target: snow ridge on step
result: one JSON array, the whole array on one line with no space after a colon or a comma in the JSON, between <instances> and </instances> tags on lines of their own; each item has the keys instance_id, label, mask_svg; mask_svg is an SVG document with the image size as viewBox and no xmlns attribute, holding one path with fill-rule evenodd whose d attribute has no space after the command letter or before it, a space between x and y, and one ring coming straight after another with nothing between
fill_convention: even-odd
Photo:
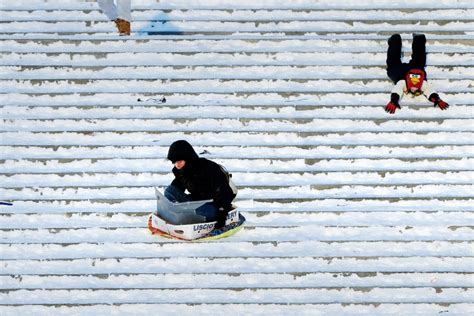
<instances>
[{"instance_id":1,"label":"snow ridge on step","mask_svg":"<svg viewBox=\"0 0 474 316\"><path fill-rule=\"evenodd\" d=\"M340 206L342 200L329 200L334 206L339 204L339 209L330 205L321 206L324 202L317 201L294 203L290 207L284 203L280 204L276 202L268 203L252 201L252 208L244 202L240 203L242 211L246 213L249 224L245 227L254 228L255 232L250 231L251 237L258 233L257 228L271 228L276 235L279 229L287 229L305 230L305 226L311 226L331 230L338 226L348 229L366 229L383 227L390 230L400 227L399 232L418 233L418 227L442 227L447 231L455 232L459 229L470 229L474 224L474 218L470 212L472 208L472 201L467 200L453 201L428 201L418 200L404 201L404 205L400 202L371 201L372 205L367 201L360 205L355 201L343 207ZM105 212L110 209L110 204L103 203L79 202L61 203L57 202L43 202L40 208L37 202L33 205L42 209L48 209L49 213L41 213L30 207L31 202L18 202L25 214L20 213L20 207L15 214L2 214L1 228L5 230L7 234L27 234L26 230L33 229L47 229L50 234L61 233L66 229L78 231L82 229L94 229L143 228L143 222L147 220L148 212L154 204L150 203L148 209L146 204L139 201L133 207L128 200L113 207L117 212L113 214ZM429 204L420 212L413 212L414 206L422 203ZM74 212L79 209L92 209L96 211L88 214ZM390 203L398 206L388 211L384 211ZM424 234L426 238L436 238L440 235ZM147 238L147 242L157 242L153 239ZM246 239L246 235L233 237ZM146 238L143 234L136 238ZM312 232L305 231L303 236ZM416 226L415 232L410 231ZM315 205L319 206L315 212Z\"/></svg>"},{"instance_id":2,"label":"snow ridge on step","mask_svg":"<svg viewBox=\"0 0 474 316\"><path fill-rule=\"evenodd\" d=\"M210 0L205 2L190 0L182 0L178 5L175 1L169 0L152 1L144 0L137 0L133 8L137 10L168 9L179 9L183 10L192 9L210 9L219 10L240 9L259 10L268 9L293 10L297 9L308 10L328 9L351 10L364 10L373 8L380 9L395 9L399 10L404 9L424 9L428 7L435 9L464 8L474 8L472 2L468 0L459 0L455 2L447 2L433 3L429 0L420 0L415 2L411 1L403 0L395 2L390 0L382 0L375 3L370 0L363 0L351 3L341 3L328 0L321 0L316 3L311 0L301 0L290 2L283 4L277 0L268 0L257 3L251 0L244 0L237 2L233 2L218 0ZM90 2L85 2L74 0L67 0L57 3L53 3L43 0L19 0L12 4L2 5L1 10L55 10L59 9L68 10L98 10L97 4Z\"/></svg>"},{"instance_id":3,"label":"snow ridge on step","mask_svg":"<svg viewBox=\"0 0 474 316\"><path fill-rule=\"evenodd\" d=\"M345 21L284 21L256 22L196 21L174 21L170 23L161 23L135 22L134 24L138 32L162 34L170 33L175 34L220 34L218 33L229 34L241 32L246 33L301 33L312 32L335 33L371 33L376 29L380 32L441 32L467 32L472 31L474 23L470 20L464 21L460 24L456 22L431 20L415 24L406 24L395 21L374 23ZM0 25L0 32L7 34L14 33L30 32L37 29L36 33L70 33L74 32L83 33L101 33L114 32L114 25L108 22L98 22L92 23L79 21L73 22L26 22L5 22Z\"/></svg>"},{"instance_id":4,"label":"snow ridge on step","mask_svg":"<svg viewBox=\"0 0 474 316\"><path fill-rule=\"evenodd\" d=\"M283 111L279 108L296 110L300 108L318 108L314 115L323 110L324 117L333 117L329 113L341 106L345 114L358 117L362 116L377 117L385 113L382 106L386 104L386 93L371 93L323 92L311 94L299 93L261 93L243 93L239 94L229 93L183 93L159 94L145 93L141 94L131 93L93 93L81 94L77 93L27 94L12 93L6 94L0 94L0 100L11 112L11 106L16 107L20 105L32 108L37 107L52 107L64 106L71 107L68 111L81 110L98 110L102 107L134 106L140 108L146 106L158 110L169 107L174 111L176 107L186 106L191 111L182 111L182 116L175 114L174 117L188 117L190 112L194 116L209 117L209 111L222 112L219 116L230 117L221 107L231 108L235 117L239 117L240 112L248 111L247 107L254 107L260 111ZM453 117L446 111L440 111L434 108L426 102L412 104L396 115L404 116L416 113L416 117ZM473 104L473 93L466 92L445 94L440 92L451 100L453 104L464 106ZM464 114L473 117L469 107L462 111L454 107L449 111L457 111L455 116ZM352 106L357 106L361 113L353 110ZM167 103L163 104L161 100L164 95ZM220 107L217 111L213 111L214 107ZM198 114L201 110L205 112L202 115ZM52 115L47 111L44 115ZM54 112L54 107L49 110ZM78 110L73 107L80 107Z\"/></svg>"},{"instance_id":5,"label":"snow ridge on step","mask_svg":"<svg viewBox=\"0 0 474 316\"><path fill-rule=\"evenodd\" d=\"M329 159L325 160L321 159L308 160L295 158L289 159L270 159L263 157L256 159L224 159L216 157L212 159L220 164L225 165L227 170L232 173L237 172L254 172L258 173L267 172L279 173L290 172L304 172L308 173L327 172L336 172L342 170L353 172L362 171L388 172L392 171L466 171L466 166L474 163L473 158L448 159L436 158L431 160L419 158L415 160L405 159ZM55 173L68 174L75 173L150 172L167 174L169 170L169 164L163 156L161 159L99 159L76 159L68 161L49 159L40 159L4 160L0 174L18 174L22 173L37 174L48 174Z\"/></svg>"},{"instance_id":6,"label":"snow ridge on step","mask_svg":"<svg viewBox=\"0 0 474 316\"><path fill-rule=\"evenodd\" d=\"M416 240L421 241L447 240L452 241L469 241L473 232L473 227L418 226L390 227L386 226L376 227L321 227L317 225L306 225L302 227L252 227L248 224L246 228L246 234L235 236L232 241L239 242L245 241L252 242L302 242L309 239L317 241L410 241ZM29 230L13 230L4 232L4 235L13 246L20 243L37 244L63 244L100 243L154 243L143 231L142 227L126 228L108 229L100 228Z\"/></svg>"},{"instance_id":7,"label":"snow ridge on step","mask_svg":"<svg viewBox=\"0 0 474 316\"><path fill-rule=\"evenodd\" d=\"M283 52L323 52L380 53L385 53L386 39L374 40L362 39L358 40L354 39L285 39L271 37L259 39L258 43L254 40L234 39L219 39L214 40L192 39L187 40L179 39L172 40L166 39L160 40L158 46L156 40L136 39L126 39L114 41L106 40L74 40L60 39L50 40L42 39L28 41L20 40L5 40L0 50L4 52L29 53L98 53L163 53L187 53L210 52L225 53L264 52L268 53ZM470 42L460 40L455 45L452 40L440 39L429 45L429 53L472 53L474 49ZM407 53L411 53L411 47L406 47Z\"/></svg>"},{"instance_id":8,"label":"snow ridge on step","mask_svg":"<svg viewBox=\"0 0 474 316\"><path fill-rule=\"evenodd\" d=\"M4 308L5 312L14 315L31 313L38 314L49 314L54 313L62 315L69 315L72 313L83 313L91 315L119 313L125 315L135 314L136 315L149 315L150 311L165 310L174 312L180 315L191 315L195 314L202 315L212 310L224 308L243 315L259 314L264 314L270 311L275 314L280 315L287 315L295 313L307 316L335 314L336 315L359 315L362 313L369 315L398 313L408 315L425 315L429 313L434 315L448 312L460 315L471 307L470 303L464 303L443 304L439 303L388 303L366 304L362 303L356 304L324 303L325 304L293 304L289 303L281 304L267 304L263 303L253 304L222 304L218 303L212 304L167 304L159 303L155 304L151 303L143 304L131 304L117 304L113 305L101 304L75 305L59 306L31 305L9 306ZM449 309L445 308L449 304Z\"/></svg>"},{"instance_id":9,"label":"snow ridge on step","mask_svg":"<svg viewBox=\"0 0 474 316\"><path fill-rule=\"evenodd\" d=\"M472 1L391 0L371 1L256 1L132 0L132 36L120 36L94 1L20 0L0 3L0 201L14 204L0 206L0 313L8 315L27 314L155 314L164 311L181 315L222 314L222 310L234 315L328 315L417 315L436 314L461 315L474 308L473 253L474 204L473 81L474 26ZM152 237L145 228L148 214L155 209L154 186L161 190L171 181L171 164L166 158L169 145L176 139L188 139L200 155L227 166L240 190L235 202L248 219L245 230L219 242L191 243ZM451 107L443 112L426 101L405 101L394 116L384 112L392 85L385 72L387 38L396 31L402 34L405 62L410 58L412 33L421 32L427 34L428 78Z\"/></svg>"},{"instance_id":10,"label":"snow ridge on step","mask_svg":"<svg viewBox=\"0 0 474 316\"><path fill-rule=\"evenodd\" d=\"M243 80L268 79L289 79L309 80L324 79L355 80L359 79L386 80L385 68L381 66L368 66L364 67L353 65L355 66L338 66L339 72L333 73L333 66L303 66L299 67L289 66L240 66L228 67L224 66L218 67L189 66L184 68L168 66L118 66L105 68L101 66L69 67L58 67L38 66L34 67L22 66L1 66L1 78L21 80L30 79L45 83L45 80L74 80L107 79L111 80L124 79L147 79L151 80L166 79L239 79ZM437 67L427 66L427 71L432 79L444 80L467 79L473 79L474 75L469 68L461 67L449 67L443 66Z\"/></svg>"},{"instance_id":11,"label":"snow ridge on step","mask_svg":"<svg viewBox=\"0 0 474 316\"><path fill-rule=\"evenodd\" d=\"M434 288L404 288L396 289L374 288L367 291L358 289L345 288L341 289L246 289L242 290L222 289L137 290L97 290L92 292L88 290L20 290L0 295L2 302L7 295L9 305L38 304L54 305L78 304L96 304L106 301L113 304L136 303L171 303L202 304L217 303L221 304L238 303L271 303L284 304L290 299L293 304L324 303L331 303L335 299L343 304L350 303L375 303L381 301L385 303L424 303L428 302L449 303L469 303L473 294L471 290L452 288L444 288L441 293ZM29 300L24 298L30 296Z\"/></svg>"},{"instance_id":12,"label":"snow ridge on step","mask_svg":"<svg viewBox=\"0 0 474 316\"><path fill-rule=\"evenodd\" d=\"M309 256L261 258L257 257L245 258L220 258L194 257L130 258L98 258L55 260L4 260L2 273L8 275L79 275L116 273L131 274L170 273L182 274L197 273L224 273L232 275L243 273L283 273L344 272L355 272L359 273L372 272L383 273L404 272L408 273L415 272L447 272L472 273L473 257L420 257L416 256L394 257L314 257Z\"/></svg>"},{"instance_id":13,"label":"snow ridge on step","mask_svg":"<svg viewBox=\"0 0 474 316\"><path fill-rule=\"evenodd\" d=\"M265 9L253 10L242 8L227 10L197 8L185 10L159 9L140 9L134 4L133 21L158 22L185 21L257 21L261 22L278 21L342 21L346 20L353 21L371 21L375 20L386 21L411 21L416 20L420 21L429 20L470 20L469 14L474 10L449 8L427 10L407 11L396 11L386 8L372 10L376 4L372 2L372 8L364 10L310 9L304 7L285 10L282 5L276 10L269 10ZM10 10L0 17L0 21L47 21L51 22L66 21L82 21L103 22L108 20L99 10L90 11L80 10L80 8L68 10L58 8L45 14L44 10L38 10L31 12L26 16L19 6L17 11Z\"/></svg>"},{"instance_id":14,"label":"snow ridge on step","mask_svg":"<svg viewBox=\"0 0 474 316\"><path fill-rule=\"evenodd\" d=\"M212 52L204 53L199 52L193 53L104 53L97 54L89 53L19 53L14 52L5 54L0 62L0 66L73 66L80 67L103 66L167 66L171 65L180 67L189 66L255 66L259 65L270 66L286 66L290 65L299 66L382 66L386 57L385 53L316 52L308 53L291 52L261 53L216 53ZM449 55L442 53L431 53L430 58L430 66L450 66L454 67L474 65L473 53L454 53Z\"/></svg>"},{"instance_id":15,"label":"snow ridge on step","mask_svg":"<svg viewBox=\"0 0 474 316\"><path fill-rule=\"evenodd\" d=\"M185 289L199 288L205 283L207 288L216 288L231 287L235 289L244 288L283 288L287 287L306 288L319 288L324 283L328 288L349 287L365 287L370 286L387 288L400 286L409 287L437 287L441 286L450 287L469 287L469 274L443 273L331 273L309 273L305 274L291 273L287 274L271 273L266 274L256 273L241 273L237 279L233 275L221 274L185 274L186 278L181 278L179 274L150 274L145 275L135 274L118 274L106 276L100 274L79 276L70 275L58 276L38 276L24 275L21 279L9 276L0 276L1 281L5 289L34 289L45 288L44 282L48 280L47 289L99 289L103 288L114 289L164 289L168 288Z\"/></svg>"}]
</instances>

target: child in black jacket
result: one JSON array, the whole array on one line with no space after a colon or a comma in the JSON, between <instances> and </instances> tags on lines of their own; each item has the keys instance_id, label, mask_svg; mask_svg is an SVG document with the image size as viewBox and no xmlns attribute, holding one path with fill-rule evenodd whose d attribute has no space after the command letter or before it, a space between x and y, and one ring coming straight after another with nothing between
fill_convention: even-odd
<instances>
[{"instance_id":1,"label":"child in black jacket","mask_svg":"<svg viewBox=\"0 0 474 316\"><path fill-rule=\"evenodd\" d=\"M223 167L216 163L198 156L191 145L186 140L178 140L170 146L167 157L174 165L172 171L175 177L171 184L165 189L165 197L172 202L181 202L205 200L212 199L212 202L207 203L196 209L196 213L205 217L207 221L217 221L215 228L219 228L224 227L228 212L233 208L231 204L236 195L237 191L230 180L230 176ZM191 194L186 194L186 190Z\"/></svg>"}]
</instances>

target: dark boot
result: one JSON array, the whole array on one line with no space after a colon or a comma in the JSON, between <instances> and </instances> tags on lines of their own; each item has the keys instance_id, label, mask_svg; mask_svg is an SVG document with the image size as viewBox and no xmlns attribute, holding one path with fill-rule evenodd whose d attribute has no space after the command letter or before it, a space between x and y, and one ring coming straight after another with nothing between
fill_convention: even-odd
<instances>
[{"instance_id":1,"label":"dark boot","mask_svg":"<svg viewBox=\"0 0 474 316\"><path fill-rule=\"evenodd\" d=\"M386 60L387 70L387 74L391 80L395 83L403 77L404 75L402 67L402 42L401 38L399 34L393 34L388 40L388 47Z\"/></svg>"},{"instance_id":2,"label":"dark boot","mask_svg":"<svg viewBox=\"0 0 474 316\"><path fill-rule=\"evenodd\" d=\"M391 46L397 46L401 47L402 46L402 42L401 37L399 34L393 34L388 40L388 45Z\"/></svg>"},{"instance_id":3,"label":"dark boot","mask_svg":"<svg viewBox=\"0 0 474 316\"><path fill-rule=\"evenodd\" d=\"M426 65L426 38L424 34L413 34L412 49L412 57L410 63L412 66L423 70Z\"/></svg>"}]
</instances>

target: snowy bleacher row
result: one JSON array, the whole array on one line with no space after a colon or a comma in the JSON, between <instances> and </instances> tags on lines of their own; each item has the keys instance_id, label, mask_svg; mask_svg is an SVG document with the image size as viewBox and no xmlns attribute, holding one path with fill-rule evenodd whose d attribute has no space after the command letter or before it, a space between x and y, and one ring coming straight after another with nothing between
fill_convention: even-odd
<instances>
[{"instance_id":1,"label":"snowy bleacher row","mask_svg":"<svg viewBox=\"0 0 474 316\"><path fill-rule=\"evenodd\" d=\"M473 85L474 45L474 5L469 1L396 0L314 1L142 0L132 0L132 36L120 37L94 1L0 0L0 200L14 205L0 205L0 314L76 314L89 315L110 314L251 315L386 314L401 315L468 314L474 310L474 189ZM205 157L226 165L239 189L236 203L248 220L244 230L221 242L190 243L152 237L145 228L148 214L155 209L154 186L163 189L171 180L171 163L165 159L169 145L176 139L186 139ZM405 57L409 60L412 33L423 32L427 37L429 79L451 107L445 112L427 103L403 104L394 116L384 112L392 86L385 73L387 38L396 31L402 35Z\"/></svg>"}]
</instances>

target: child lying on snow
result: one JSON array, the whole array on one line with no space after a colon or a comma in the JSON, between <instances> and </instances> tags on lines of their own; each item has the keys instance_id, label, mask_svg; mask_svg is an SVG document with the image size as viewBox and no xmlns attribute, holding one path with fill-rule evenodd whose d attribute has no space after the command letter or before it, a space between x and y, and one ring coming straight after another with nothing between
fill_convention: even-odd
<instances>
[{"instance_id":1,"label":"child lying on snow","mask_svg":"<svg viewBox=\"0 0 474 316\"><path fill-rule=\"evenodd\" d=\"M392 81L396 84L392 90L391 97L391 101L385 106L385 111L393 115L398 107L400 110L399 102L404 95L418 96L422 94L430 101L434 103L434 106L438 106L442 110L448 109L449 104L442 100L436 92L432 90L431 86L426 79L426 73L424 69L426 65L426 39L424 34L413 34L412 57L409 63L402 63L401 58L402 42L399 34L394 34L388 39L387 64L387 74Z\"/></svg>"}]
</instances>

